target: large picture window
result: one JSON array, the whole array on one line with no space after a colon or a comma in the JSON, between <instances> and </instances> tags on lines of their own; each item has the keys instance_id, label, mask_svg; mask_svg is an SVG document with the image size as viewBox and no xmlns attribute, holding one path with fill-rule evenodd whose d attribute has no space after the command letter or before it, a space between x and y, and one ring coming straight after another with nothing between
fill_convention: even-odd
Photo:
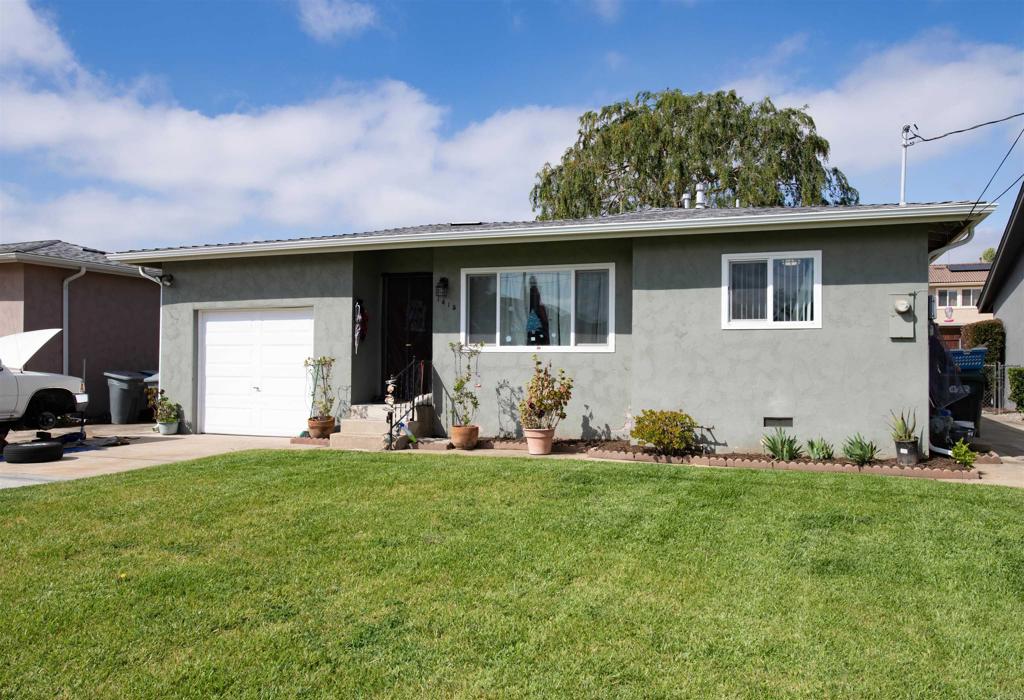
<instances>
[{"instance_id":1,"label":"large picture window","mask_svg":"<svg viewBox=\"0 0 1024 700\"><path fill-rule=\"evenodd\" d=\"M727 254L722 256L722 329L785 328L820 328L822 315L821 302L821 251L802 251L795 252Z\"/></svg>"},{"instance_id":2,"label":"large picture window","mask_svg":"<svg viewBox=\"0 0 1024 700\"><path fill-rule=\"evenodd\" d=\"M579 266L540 266L524 268L494 268L462 270L463 306L461 336L464 343L484 343L484 351L613 351L614 306L613 302L614 264Z\"/></svg>"}]
</instances>

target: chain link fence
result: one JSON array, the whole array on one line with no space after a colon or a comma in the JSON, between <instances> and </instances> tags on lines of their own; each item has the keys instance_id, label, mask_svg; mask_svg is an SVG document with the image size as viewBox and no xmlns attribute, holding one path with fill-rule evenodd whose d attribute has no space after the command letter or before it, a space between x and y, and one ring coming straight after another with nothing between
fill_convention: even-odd
<instances>
[{"instance_id":1,"label":"chain link fence","mask_svg":"<svg viewBox=\"0 0 1024 700\"><path fill-rule=\"evenodd\" d=\"M998 414L1013 411L1010 407L1009 396L1010 389L1008 375L1008 370L1022 367L1018 365L1008 365L1001 363L991 363L985 365L984 370L986 381L982 406L984 410Z\"/></svg>"}]
</instances>

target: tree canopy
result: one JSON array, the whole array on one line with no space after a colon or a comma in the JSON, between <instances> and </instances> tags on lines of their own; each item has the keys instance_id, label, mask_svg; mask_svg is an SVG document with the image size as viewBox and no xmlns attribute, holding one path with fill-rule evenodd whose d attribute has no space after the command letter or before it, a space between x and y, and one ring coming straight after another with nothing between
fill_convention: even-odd
<instances>
[{"instance_id":1,"label":"tree canopy","mask_svg":"<svg viewBox=\"0 0 1024 700\"><path fill-rule=\"evenodd\" d=\"M576 218L625 212L650 207L682 207L685 191L694 196L697 183L704 183L708 206L733 207L738 199L741 206L787 206L858 203L859 195L838 168L828 166L829 142L817 133L813 120L804 109L778 108L768 99L748 104L733 91L687 94L675 89L656 93L640 92L634 99L605 106L596 112L590 110L580 117L577 142L566 151L558 165L544 164L531 191L531 203L539 219Z\"/></svg>"},{"instance_id":2,"label":"tree canopy","mask_svg":"<svg viewBox=\"0 0 1024 700\"><path fill-rule=\"evenodd\" d=\"M994 262L996 255L996 250L992 247L987 247L982 253L980 257L980 262Z\"/></svg>"}]
</instances>

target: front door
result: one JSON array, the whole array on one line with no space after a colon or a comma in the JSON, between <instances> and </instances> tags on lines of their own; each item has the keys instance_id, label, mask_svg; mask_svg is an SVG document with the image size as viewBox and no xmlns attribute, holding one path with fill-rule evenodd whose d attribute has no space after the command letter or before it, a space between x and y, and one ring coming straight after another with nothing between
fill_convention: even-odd
<instances>
[{"instance_id":1,"label":"front door","mask_svg":"<svg viewBox=\"0 0 1024 700\"><path fill-rule=\"evenodd\" d=\"M428 272L384 275L383 350L383 379L399 374L413 360L429 362L432 358L432 302L433 292L432 275Z\"/></svg>"}]
</instances>

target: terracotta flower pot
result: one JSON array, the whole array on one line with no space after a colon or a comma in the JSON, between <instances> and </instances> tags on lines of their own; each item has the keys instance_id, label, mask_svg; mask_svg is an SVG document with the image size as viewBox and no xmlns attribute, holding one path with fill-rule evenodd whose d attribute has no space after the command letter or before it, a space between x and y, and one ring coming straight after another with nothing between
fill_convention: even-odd
<instances>
[{"instance_id":1,"label":"terracotta flower pot","mask_svg":"<svg viewBox=\"0 0 1024 700\"><path fill-rule=\"evenodd\" d=\"M335 423L335 418L333 416L325 418L309 418L307 422L308 426L308 432L311 438L316 438L320 439L329 438L334 431Z\"/></svg>"},{"instance_id":2,"label":"terracotta flower pot","mask_svg":"<svg viewBox=\"0 0 1024 700\"><path fill-rule=\"evenodd\" d=\"M455 448L459 449L470 450L474 449L477 444L479 435L479 426L475 425L468 425L464 426L451 426L451 441Z\"/></svg>"},{"instance_id":3,"label":"terracotta flower pot","mask_svg":"<svg viewBox=\"0 0 1024 700\"><path fill-rule=\"evenodd\" d=\"M524 429L524 433L527 443L528 449L528 453L532 455L547 455L551 453L554 433L554 428L546 429Z\"/></svg>"}]
</instances>

